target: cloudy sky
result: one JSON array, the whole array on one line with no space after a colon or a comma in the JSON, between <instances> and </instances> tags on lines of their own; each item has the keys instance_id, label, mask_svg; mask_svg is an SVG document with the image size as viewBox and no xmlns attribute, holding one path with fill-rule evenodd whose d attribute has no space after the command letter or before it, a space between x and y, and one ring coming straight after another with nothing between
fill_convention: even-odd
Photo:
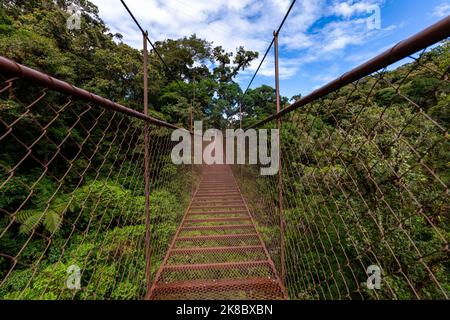
<instances>
[{"instance_id":1,"label":"cloudy sky","mask_svg":"<svg viewBox=\"0 0 450 320\"><path fill-rule=\"evenodd\" d=\"M306 94L397 43L450 14L450 1L446 0L297 0L292 12L284 27L280 36L280 61L281 93L289 97L299 93ZM242 45L249 50L259 51L261 58L272 38L272 33L279 25L292 0L126 0L128 5L144 28L149 30L150 37L153 41L188 36L194 33L231 51ZM138 49L142 47L141 36L119 0L90 0L99 7L101 17L113 32L121 32L124 36L124 42ZM273 54L271 51L254 83L253 87L263 84L274 85ZM259 62L255 61L249 69L238 77L238 81L244 90ZM379 8L381 15L381 28L372 28L373 17L375 13L374 8Z\"/></svg>"}]
</instances>

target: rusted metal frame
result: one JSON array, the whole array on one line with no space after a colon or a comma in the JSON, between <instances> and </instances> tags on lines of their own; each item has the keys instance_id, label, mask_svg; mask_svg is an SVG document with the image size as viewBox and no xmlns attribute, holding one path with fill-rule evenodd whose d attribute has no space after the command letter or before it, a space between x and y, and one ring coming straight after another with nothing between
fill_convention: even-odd
<instances>
[{"instance_id":1,"label":"rusted metal frame","mask_svg":"<svg viewBox=\"0 0 450 320\"><path fill-rule=\"evenodd\" d=\"M231 186L226 186L216 187L217 191L215 190L212 191L210 187L209 189L209 185L206 185L206 187L203 187L199 190L204 192L206 191L213 192L222 191L233 190L235 189Z\"/></svg>"},{"instance_id":2,"label":"rusted metal frame","mask_svg":"<svg viewBox=\"0 0 450 320\"><path fill-rule=\"evenodd\" d=\"M230 252L245 251L243 250L250 251L254 251L263 250L263 247L259 245L254 245L256 246L238 246L216 247L194 248L186 248L174 249L172 250L172 254L203 253L217 253Z\"/></svg>"},{"instance_id":3,"label":"rusted metal frame","mask_svg":"<svg viewBox=\"0 0 450 320\"><path fill-rule=\"evenodd\" d=\"M232 187L233 187L232 182L230 181L223 181L222 183L218 183L215 181L206 181L202 182L203 186L202 187L203 189L207 189L212 186L215 187L217 187L219 189L228 189Z\"/></svg>"},{"instance_id":4,"label":"rusted metal frame","mask_svg":"<svg viewBox=\"0 0 450 320\"><path fill-rule=\"evenodd\" d=\"M198 206L208 205L221 205L228 206L241 205L241 201L242 200L233 198L227 199L228 198L220 199L215 199L209 198L207 199L198 199L194 200L194 208L198 208Z\"/></svg>"},{"instance_id":5,"label":"rusted metal frame","mask_svg":"<svg viewBox=\"0 0 450 320\"><path fill-rule=\"evenodd\" d=\"M202 191L208 191L208 190L212 192L214 191L211 191L211 187L213 187L218 190L216 191L215 189L214 192L221 191L232 190L233 186L230 184L219 184L205 183L201 183L203 184L202 189Z\"/></svg>"},{"instance_id":6,"label":"rusted metal frame","mask_svg":"<svg viewBox=\"0 0 450 320\"><path fill-rule=\"evenodd\" d=\"M162 263L156 275L151 288L150 289L145 298L146 300L150 300L156 288L158 282L162 274L164 267L167 263L170 257L171 253L175 246L175 244L181 231L181 227L184 225L185 221L186 220L193 201L200 185L200 183L199 183L194 193L193 197L192 197L186 210L185 211L183 218L174 236L173 237L169 247Z\"/></svg>"},{"instance_id":7,"label":"rusted metal frame","mask_svg":"<svg viewBox=\"0 0 450 320\"><path fill-rule=\"evenodd\" d=\"M200 202L222 202L226 201L231 202L240 202L237 200L240 200L238 195L233 195L223 196L218 195L214 196L197 196L195 200L195 201Z\"/></svg>"},{"instance_id":8,"label":"rusted metal frame","mask_svg":"<svg viewBox=\"0 0 450 320\"><path fill-rule=\"evenodd\" d=\"M190 264L168 265L164 266L164 271L185 271L189 270L220 269L250 268L257 267L270 267L269 262L265 260L260 260L256 261L234 262L215 263L197 264Z\"/></svg>"},{"instance_id":9,"label":"rusted metal frame","mask_svg":"<svg viewBox=\"0 0 450 320\"><path fill-rule=\"evenodd\" d=\"M230 196L234 196L238 194L238 192L234 191L224 191L219 193L215 192L209 192L199 191L199 194L198 192L197 197L201 197L216 196L223 196L221 197Z\"/></svg>"},{"instance_id":10,"label":"rusted metal frame","mask_svg":"<svg viewBox=\"0 0 450 320\"><path fill-rule=\"evenodd\" d=\"M250 233L246 234L235 234L215 235L194 236L188 237L178 237L177 240L180 241L185 241L206 240L216 240L231 239L252 238L257 238L258 234L256 233Z\"/></svg>"},{"instance_id":11,"label":"rusted metal frame","mask_svg":"<svg viewBox=\"0 0 450 320\"><path fill-rule=\"evenodd\" d=\"M209 184L205 184L201 191L201 193L204 193L209 191L207 190L210 190L209 192L227 192L235 191L235 189L230 185L224 186ZM214 191L211 191L212 190L210 189L214 189Z\"/></svg>"},{"instance_id":12,"label":"rusted metal frame","mask_svg":"<svg viewBox=\"0 0 450 320\"><path fill-rule=\"evenodd\" d=\"M211 230L217 230L236 229L249 229L253 228L253 225L249 224L238 224L234 225L224 225L204 226L195 226L181 227L182 231L192 231Z\"/></svg>"},{"instance_id":13,"label":"rusted metal frame","mask_svg":"<svg viewBox=\"0 0 450 320\"><path fill-rule=\"evenodd\" d=\"M201 205L225 205L230 206L238 204L240 205L241 203L241 199L236 197L232 197L234 198L204 198L198 199L200 198L195 199L194 202L196 206Z\"/></svg>"},{"instance_id":14,"label":"rusted metal frame","mask_svg":"<svg viewBox=\"0 0 450 320\"><path fill-rule=\"evenodd\" d=\"M195 102L195 76L194 74L193 81L193 92L192 103L190 109L189 130L191 133L191 137L192 141L195 137L193 135L194 131L194 127L193 110ZM192 180L191 191L192 195L195 187L194 184L194 178L193 180L194 174L194 144L192 144L191 147L191 170Z\"/></svg>"},{"instance_id":15,"label":"rusted metal frame","mask_svg":"<svg viewBox=\"0 0 450 320\"><path fill-rule=\"evenodd\" d=\"M202 182L203 185L205 189L211 188L211 187L215 188L230 189L232 187L231 183L227 182L220 183L210 182L212 183L206 182Z\"/></svg>"},{"instance_id":16,"label":"rusted metal frame","mask_svg":"<svg viewBox=\"0 0 450 320\"><path fill-rule=\"evenodd\" d=\"M13 86L13 82L19 79L20 78L15 77L10 79L9 79L5 81L2 85L5 83L7 84L6 86L0 89L0 94L7 90L12 88Z\"/></svg>"},{"instance_id":17,"label":"rusted metal frame","mask_svg":"<svg viewBox=\"0 0 450 320\"><path fill-rule=\"evenodd\" d=\"M193 209L210 209L217 208L228 209L245 208L245 206L243 205L231 205L223 204L225 205L209 206L192 206Z\"/></svg>"},{"instance_id":18,"label":"rusted metal frame","mask_svg":"<svg viewBox=\"0 0 450 320\"><path fill-rule=\"evenodd\" d=\"M249 209L245 199L244 198L241 192L239 185L238 186L236 179L235 181L236 187L240 193L247 212L254 226L254 228L257 237L262 246L263 246L265 254L273 273L276 278L276 279L280 286L282 292L285 299L288 299L288 297L286 289L283 283L279 277L276 268L266 247L261 235L256 226L256 223L254 218ZM232 175L235 180L234 174L232 174Z\"/></svg>"},{"instance_id":19,"label":"rusted metal frame","mask_svg":"<svg viewBox=\"0 0 450 320\"><path fill-rule=\"evenodd\" d=\"M211 177L203 177L205 178L201 181L205 183L221 184L225 182L229 182L233 181L229 178L224 178L222 181L218 182L216 178L217 175L211 175Z\"/></svg>"},{"instance_id":20,"label":"rusted metal frame","mask_svg":"<svg viewBox=\"0 0 450 320\"><path fill-rule=\"evenodd\" d=\"M205 201L213 201L211 200L221 201L228 200L226 201L238 200L238 194L234 195L221 195L203 196L197 196L196 201L200 202Z\"/></svg>"},{"instance_id":21,"label":"rusted metal frame","mask_svg":"<svg viewBox=\"0 0 450 320\"><path fill-rule=\"evenodd\" d=\"M216 195L198 195L194 198L197 200L205 200L214 199L227 200L234 199L239 197L239 196L236 192L235 196L234 194Z\"/></svg>"},{"instance_id":22,"label":"rusted metal frame","mask_svg":"<svg viewBox=\"0 0 450 320\"><path fill-rule=\"evenodd\" d=\"M234 186L231 185L223 184L221 185L215 185L218 186L218 189L228 189ZM209 188L206 188L212 183L210 182L205 182L205 186L201 186L203 187L200 189L204 189L209 190Z\"/></svg>"},{"instance_id":23,"label":"rusted metal frame","mask_svg":"<svg viewBox=\"0 0 450 320\"><path fill-rule=\"evenodd\" d=\"M246 210L231 210L229 211L215 211L203 212L205 211L197 212L192 212L192 211L188 214L189 216L206 215L225 215L229 214L238 215L248 215Z\"/></svg>"},{"instance_id":24,"label":"rusted metal frame","mask_svg":"<svg viewBox=\"0 0 450 320\"><path fill-rule=\"evenodd\" d=\"M210 200L206 201L202 201L198 202L199 201L194 201L193 206L194 209L196 209L203 206L213 206L219 206L223 208L232 207L238 206L239 207L242 205L241 201L235 200L235 202L224 200Z\"/></svg>"},{"instance_id":25,"label":"rusted metal frame","mask_svg":"<svg viewBox=\"0 0 450 320\"><path fill-rule=\"evenodd\" d=\"M278 208L280 231L280 259L281 271L280 277L284 286L285 284L285 247L284 243L285 223L283 207L283 194L282 190L283 186L282 165L281 156L282 158L281 149L281 118L277 118L276 126L279 131L278 140L277 140L279 152L278 162L279 166L278 171L278 181L277 185L278 193ZM274 31L274 39L275 61L275 72L276 94L276 110L278 114L281 109L280 92L279 69L279 55L278 36L278 32Z\"/></svg>"},{"instance_id":26,"label":"rusted metal frame","mask_svg":"<svg viewBox=\"0 0 450 320\"><path fill-rule=\"evenodd\" d=\"M244 208L244 209L224 208L222 209L224 210L213 210L216 208L207 207L207 209L213 209L210 211L190 211L190 214L195 214L193 215L202 214L238 214L247 213L247 210L246 212L245 207L241 207ZM192 209L196 209L205 210L205 209L193 207L190 208ZM225 209L229 209L230 210L225 210Z\"/></svg>"},{"instance_id":27,"label":"rusted metal frame","mask_svg":"<svg viewBox=\"0 0 450 320\"><path fill-rule=\"evenodd\" d=\"M196 79L194 74L193 81L193 94L192 101L190 109L190 131L192 132L194 131L193 114L193 109L195 104L196 92L195 87L195 83Z\"/></svg>"},{"instance_id":28,"label":"rusted metal frame","mask_svg":"<svg viewBox=\"0 0 450 320\"><path fill-rule=\"evenodd\" d=\"M146 282L147 294L151 287L151 253L152 249L151 244L151 227L150 204L150 195L149 164L150 166L149 159L150 158L149 151L149 126L148 122L145 122L144 127L144 164L145 202L146 236L145 247L146 269ZM147 43L146 39L148 34L146 31L143 35L144 65L143 70L144 78L143 76L144 102L144 115L148 116L148 52Z\"/></svg>"},{"instance_id":29,"label":"rusted metal frame","mask_svg":"<svg viewBox=\"0 0 450 320\"><path fill-rule=\"evenodd\" d=\"M447 17L409 38L401 42L379 55L365 63L355 68L299 100L288 107L246 128L247 129L255 128L265 124L310 103L323 97L345 86L403 59L417 52L449 37L450 37L450 16Z\"/></svg>"},{"instance_id":30,"label":"rusted metal frame","mask_svg":"<svg viewBox=\"0 0 450 320\"><path fill-rule=\"evenodd\" d=\"M183 129L176 126L155 118L149 116L124 106L80 88L74 86L64 81L52 77L46 74L17 63L0 55L0 70L6 74L30 81L58 92L66 94L84 101L91 102L106 108L147 122L155 125L172 129Z\"/></svg>"},{"instance_id":31,"label":"rusted metal frame","mask_svg":"<svg viewBox=\"0 0 450 320\"><path fill-rule=\"evenodd\" d=\"M237 193L235 194L230 194L220 195L216 194L210 195L205 195L197 196L196 201L200 201L199 202L203 201L220 200L218 201L229 200L239 200L237 199L239 195Z\"/></svg>"},{"instance_id":32,"label":"rusted metal frame","mask_svg":"<svg viewBox=\"0 0 450 320\"><path fill-rule=\"evenodd\" d=\"M242 122L243 118L242 105L242 100L239 104L239 112L240 116L239 123L239 127L242 131ZM243 165L242 163L239 167L240 175L241 180L243 180Z\"/></svg>"},{"instance_id":33,"label":"rusted metal frame","mask_svg":"<svg viewBox=\"0 0 450 320\"><path fill-rule=\"evenodd\" d=\"M240 289L253 289L255 288L262 289L266 288L270 290L271 289L267 287L278 287L275 282L271 280L266 277L252 277L254 278L240 279L235 279L215 280L214 282L206 280L194 280L182 281L175 284L161 284L157 289L165 293L180 293L202 291L230 291ZM271 288L272 290L275 288Z\"/></svg>"},{"instance_id":34,"label":"rusted metal frame","mask_svg":"<svg viewBox=\"0 0 450 320\"><path fill-rule=\"evenodd\" d=\"M233 196L234 197L214 198L210 197L202 198L198 198L198 197L193 201L197 203L195 204L210 204L214 203L221 204L227 204L231 206L231 205L240 204L241 202L239 197Z\"/></svg>"},{"instance_id":35,"label":"rusted metal frame","mask_svg":"<svg viewBox=\"0 0 450 320\"><path fill-rule=\"evenodd\" d=\"M214 218L196 219L189 219L184 222L189 223L198 223L217 222L224 222L243 221L247 221L251 219L248 217L239 217L235 218L231 217L233 218Z\"/></svg>"},{"instance_id":36,"label":"rusted metal frame","mask_svg":"<svg viewBox=\"0 0 450 320\"><path fill-rule=\"evenodd\" d=\"M215 193L230 192L235 191L235 190L231 184L227 182L227 184L223 183L224 184L203 183L202 181L202 187L200 191L200 193Z\"/></svg>"},{"instance_id":37,"label":"rusted metal frame","mask_svg":"<svg viewBox=\"0 0 450 320\"><path fill-rule=\"evenodd\" d=\"M215 199L219 198L224 199L236 197L238 196L238 193L235 191L232 192L226 191L221 192L217 193L204 193L199 191L199 193L196 198L199 200L210 199Z\"/></svg>"},{"instance_id":38,"label":"rusted metal frame","mask_svg":"<svg viewBox=\"0 0 450 320\"><path fill-rule=\"evenodd\" d=\"M235 197L231 198L212 198L208 197L210 198L197 198L194 200L196 204L202 205L203 204L211 204L215 203L218 204L225 204L230 205L239 204L241 203L240 199Z\"/></svg>"},{"instance_id":39,"label":"rusted metal frame","mask_svg":"<svg viewBox=\"0 0 450 320\"><path fill-rule=\"evenodd\" d=\"M228 190L232 188L234 186L228 185L224 185L220 186L217 186L217 191L222 190L220 191L224 190ZM212 189L208 188L209 184L205 184L205 186L202 186L199 190L206 191L216 192L216 190L210 190Z\"/></svg>"}]
</instances>

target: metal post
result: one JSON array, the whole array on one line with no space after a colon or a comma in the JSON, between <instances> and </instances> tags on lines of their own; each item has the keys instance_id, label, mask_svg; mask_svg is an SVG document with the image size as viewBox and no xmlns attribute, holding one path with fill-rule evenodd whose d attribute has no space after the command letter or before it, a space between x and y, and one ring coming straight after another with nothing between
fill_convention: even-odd
<instances>
[{"instance_id":1,"label":"metal post","mask_svg":"<svg viewBox=\"0 0 450 320\"><path fill-rule=\"evenodd\" d=\"M281 120L279 117L277 120L277 128L279 131L279 137L278 144L280 152L279 157L278 185L278 207L280 222L280 246L281 280L285 286L285 254L284 241L285 221L283 211L283 195L282 191L283 183L282 171L281 152L281 145L280 141L281 137ZM279 76L279 58L278 37L278 33L274 31L275 64L275 71L276 93L276 103L277 113L281 111L280 91Z\"/></svg>"},{"instance_id":2,"label":"metal post","mask_svg":"<svg viewBox=\"0 0 450 320\"><path fill-rule=\"evenodd\" d=\"M195 103L195 96L196 92L195 83L196 79L194 74L193 79L193 95L192 102L190 110L190 130L192 133L194 128L193 123L193 110Z\"/></svg>"},{"instance_id":3,"label":"metal post","mask_svg":"<svg viewBox=\"0 0 450 320\"><path fill-rule=\"evenodd\" d=\"M242 102L240 102L239 105L239 109L240 117L239 122L240 120L240 128L242 131L242 115L243 117L242 110ZM240 173L241 183L243 180L243 168L244 164L242 164L238 167L240 167ZM235 149L234 152L236 151ZM236 158L236 155L235 156Z\"/></svg>"},{"instance_id":4,"label":"metal post","mask_svg":"<svg viewBox=\"0 0 450 320\"><path fill-rule=\"evenodd\" d=\"M191 191L192 195L195 190L194 179L194 154L195 150L193 142L194 142L194 136L193 134L194 130L193 115L193 111L195 103L195 81L196 79L194 74L193 79L193 91L192 102L190 110L190 129L192 141L191 142L191 175L192 175L191 179L192 179Z\"/></svg>"},{"instance_id":5,"label":"metal post","mask_svg":"<svg viewBox=\"0 0 450 320\"><path fill-rule=\"evenodd\" d=\"M242 103L240 103L239 106L240 120L239 118L240 124L240 129L242 129Z\"/></svg>"},{"instance_id":6,"label":"metal post","mask_svg":"<svg viewBox=\"0 0 450 320\"><path fill-rule=\"evenodd\" d=\"M144 127L144 167L145 195L145 205L146 227L146 244L145 248L146 252L146 279L147 291L148 293L151 287L151 228L150 205L150 201L149 160L149 126L148 122L145 122ZM144 76L143 80L144 86L144 114L148 116L148 57L147 40L148 34L146 31L143 35L144 64L144 68L143 72Z\"/></svg>"}]
</instances>

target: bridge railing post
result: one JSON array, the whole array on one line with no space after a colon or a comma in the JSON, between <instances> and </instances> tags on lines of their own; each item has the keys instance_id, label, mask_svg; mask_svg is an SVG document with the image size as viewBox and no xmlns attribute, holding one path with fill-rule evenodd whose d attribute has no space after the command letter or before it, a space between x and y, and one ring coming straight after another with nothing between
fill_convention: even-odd
<instances>
[{"instance_id":1,"label":"bridge railing post","mask_svg":"<svg viewBox=\"0 0 450 320\"><path fill-rule=\"evenodd\" d=\"M191 133L191 138L194 139L194 134L193 136L194 128L194 111L196 95L196 88L195 84L196 78L194 74L192 82L193 87L192 90L193 90L192 95L192 102L190 107L189 124L189 129ZM192 140L191 147L191 181L192 179L191 188L191 194L193 195L195 190L194 171L194 146L193 141L195 140Z\"/></svg>"},{"instance_id":2,"label":"bridge railing post","mask_svg":"<svg viewBox=\"0 0 450 320\"><path fill-rule=\"evenodd\" d=\"M239 104L239 127L242 131L242 120L243 116L242 109L242 100ZM243 181L243 168L244 164L240 164L242 165L239 165L240 173L241 184Z\"/></svg>"},{"instance_id":3,"label":"bridge railing post","mask_svg":"<svg viewBox=\"0 0 450 320\"><path fill-rule=\"evenodd\" d=\"M279 149L279 160L278 180L277 184L278 194L278 208L280 228L280 273L280 277L284 286L285 284L285 257L284 238L285 222L283 210L283 191L282 193L283 186L282 165L281 156L282 158L281 147L281 118L278 118L276 122L277 129L279 130L278 141L277 141ZM274 31L273 35L274 35L275 64L275 74L276 96L276 103L277 113L281 111L280 91L279 74L279 57L278 36L278 32Z\"/></svg>"},{"instance_id":4,"label":"bridge railing post","mask_svg":"<svg viewBox=\"0 0 450 320\"><path fill-rule=\"evenodd\" d=\"M150 157L149 152L149 123L146 121L144 125L144 167L145 199L146 234L145 250L146 266L146 282L147 292L149 292L151 285L151 227L150 204L150 197L149 160ZM143 35L143 47L144 63L143 69L144 78L143 76L144 104L144 114L148 116L148 53L147 42L148 34L146 31Z\"/></svg>"}]
</instances>

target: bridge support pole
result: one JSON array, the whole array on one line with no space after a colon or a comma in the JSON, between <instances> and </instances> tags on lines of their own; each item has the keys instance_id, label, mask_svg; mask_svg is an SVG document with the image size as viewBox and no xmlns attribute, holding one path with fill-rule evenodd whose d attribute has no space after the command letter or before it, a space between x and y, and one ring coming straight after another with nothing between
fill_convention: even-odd
<instances>
[{"instance_id":1,"label":"bridge support pole","mask_svg":"<svg viewBox=\"0 0 450 320\"><path fill-rule=\"evenodd\" d=\"M192 181L191 186L191 195L193 195L195 190L194 175L194 154L195 150L193 141L195 137L193 133L194 133L194 120L193 118L196 95L196 89L195 84L196 78L194 74L192 83L193 87L192 97L192 101L190 109L189 129L191 133L191 139L192 137L191 144L191 176Z\"/></svg>"},{"instance_id":2,"label":"bridge support pole","mask_svg":"<svg viewBox=\"0 0 450 320\"><path fill-rule=\"evenodd\" d=\"M240 116L239 121L241 131L242 129L242 120L243 116L242 109L242 102L240 102L239 105L239 112ZM243 181L243 167L244 165L242 164L239 166L240 170L240 177L242 183Z\"/></svg>"},{"instance_id":3,"label":"bridge support pole","mask_svg":"<svg viewBox=\"0 0 450 320\"><path fill-rule=\"evenodd\" d=\"M285 229L285 222L283 208L283 191L282 193L283 186L282 165L281 156L282 158L281 147L281 120L279 117L277 120L277 128L279 131L278 143L279 149L279 162L278 181L277 185L278 191L278 206L280 229L280 265L281 271L280 277L284 287L285 285L285 241L284 237ZM275 73L276 95L276 103L277 113L281 111L280 91L279 74L279 55L278 38L278 34L275 30L273 34L274 36L275 64Z\"/></svg>"},{"instance_id":4,"label":"bridge support pole","mask_svg":"<svg viewBox=\"0 0 450 320\"><path fill-rule=\"evenodd\" d=\"M150 190L149 153L149 123L145 121L144 128L144 167L145 199L146 234L145 248L146 268L146 280L147 294L151 287L151 227L150 204ZM144 94L144 114L148 116L148 50L147 45L148 31L143 34L143 42L144 68L143 72L144 76L143 78Z\"/></svg>"}]
</instances>

